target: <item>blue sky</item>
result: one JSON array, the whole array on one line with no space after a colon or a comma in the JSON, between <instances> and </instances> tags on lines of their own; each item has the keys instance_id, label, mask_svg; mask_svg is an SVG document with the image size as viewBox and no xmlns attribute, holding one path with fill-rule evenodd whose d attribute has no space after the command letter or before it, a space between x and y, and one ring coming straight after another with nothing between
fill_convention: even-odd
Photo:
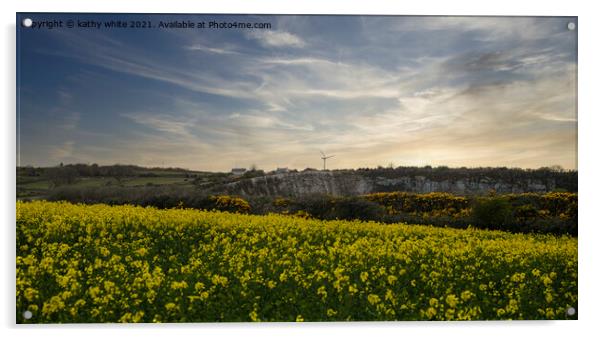
<instances>
[{"instance_id":1,"label":"blue sky","mask_svg":"<svg viewBox=\"0 0 602 337\"><path fill-rule=\"evenodd\" d=\"M397 165L500 166L533 168L554 165L577 169L577 116L576 103L577 33L566 28L577 19L565 17L469 17L188 15L182 16L40 14L22 14L16 20L29 17L35 20L150 20L154 23L171 20L269 22L272 26L270 30L252 29L37 29L18 27L18 165L48 166L66 163L132 164L222 171L254 165L262 169L321 167L320 150L337 156L329 160L329 168L352 168Z\"/></svg>"}]
</instances>

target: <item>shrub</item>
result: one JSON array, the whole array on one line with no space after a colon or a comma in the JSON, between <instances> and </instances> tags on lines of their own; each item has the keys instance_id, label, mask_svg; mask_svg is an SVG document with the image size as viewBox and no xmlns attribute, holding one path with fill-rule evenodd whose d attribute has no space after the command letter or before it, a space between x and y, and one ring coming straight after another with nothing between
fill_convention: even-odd
<instances>
[{"instance_id":1,"label":"shrub","mask_svg":"<svg viewBox=\"0 0 602 337\"><path fill-rule=\"evenodd\" d=\"M387 210L382 206L374 202L369 201L365 199L356 197L349 197L345 198L331 200L332 205L330 219L340 219L351 220L355 219L367 221L367 220L382 221L387 213Z\"/></svg>"},{"instance_id":2,"label":"shrub","mask_svg":"<svg viewBox=\"0 0 602 337\"><path fill-rule=\"evenodd\" d=\"M127 187L123 186L85 187L68 186L60 187L50 191L49 200L63 200L75 203L105 203L111 205L129 204L162 208L173 208L178 207L260 214L278 213L291 215L300 214L317 219L348 219L371 220L388 223L404 222L445 227L465 228L471 225L478 228L493 229L524 233L532 232L577 235L577 194L557 192L542 194L532 193L493 195L478 197L457 196L447 193L418 194L403 192L377 193L361 196L339 197L318 194L284 198L265 196L242 197L221 195L212 197L205 192L194 189L165 185L161 186Z\"/></svg>"},{"instance_id":3,"label":"shrub","mask_svg":"<svg viewBox=\"0 0 602 337\"><path fill-rule=\"evenodd\" d=\"M236 213L250 213L251 208L248 202L243 199L239 197L235 197L226 195L221 195L217 196L212 196L208 199L214 202L214 209L222 211L226 211Z\"/></svg>"},{"instance_id":4,"label":"shrub","mask_svg":"<svg viewBox=\"0 0 602 337\"><path fill-rule=\"evenodd\" d=\"M511 219L512 213L511 205L506 199L498 197L482 197L475 200L472 212L473 219L476 225L482 228L493 229L502 229L506 225L508 225Z\"/></svg>"},{"instance_id":5,"label":"shrub","mask_svg":"<svg viewBox=\"0 0 602 337\"><path fill-rule=\"evenodd\" d=\"M366 200L375 202L386 207L391 207L394 211L401 212L431 212L437 210L454 209L458 210L467 208L469 205L469 200L465 197L459 196L455 196L449 193L434 192L432 193L422 194L403 192L382 192L370 194L363 196Z\"/></svg>"},{"instance_id":6,"label":"shrub","mask_svg":"<svg viewBox=\"0 0 602 337\"><path fill-rule=\"evenodd\" d=\"M326 195L308 195L306 196L302 196L296 199L291 203L289 212L292 213L302 210L306 212L311 215L311 217L319 219L326 219L330 218L329 214L331 210L333 197Z\"/></svg>"}]
</instances>

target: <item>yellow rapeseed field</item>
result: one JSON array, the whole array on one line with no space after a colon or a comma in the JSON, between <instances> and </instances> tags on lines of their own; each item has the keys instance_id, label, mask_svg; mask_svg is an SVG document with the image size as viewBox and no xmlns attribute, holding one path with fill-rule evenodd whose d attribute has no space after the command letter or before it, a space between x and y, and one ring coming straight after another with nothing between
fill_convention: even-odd
<instances>
[{"instance_id":1,"label":"yellow rapeseed field","mask_svg":"<svg viewBox=\"0 0 602 337\"><path fill-rule=\"evenodd\" d=\"M17 322L168 322L257 321L529 319L575 319L577 315L567 316L567 308L577 308L577 238L515 234L493 231L448 229L413 225L388 225L355 221L322 221L282 215L259 216L183 209L162 210L130 206L82 205L37 201L17 204L16 300ZM28 320L20 313L32 312Z\"/></svg>"}]
</instances>

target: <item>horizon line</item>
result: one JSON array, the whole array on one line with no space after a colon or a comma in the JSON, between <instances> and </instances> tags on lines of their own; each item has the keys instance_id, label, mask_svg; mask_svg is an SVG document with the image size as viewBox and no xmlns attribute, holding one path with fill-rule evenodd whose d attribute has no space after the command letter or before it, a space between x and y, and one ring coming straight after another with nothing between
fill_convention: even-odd
<instances>
[{"instance_id":1,"label":"horizon line","mask_svg":"<svg viewBox=\"0 0 602 337\"><path fill-rule=\"evenodd\" d=\"M417 165L392 165L379 165L372 167L338 168L330 169L326 169L326 171L360 170L365 169L386 169L409 168L424 168L471 169L501 169L534 170L549 169L564 172L578 171L577 167L573 169L565 168L563 166L555 164L546 166L534 167L502 166L463 166L435 165L426 164L421 166ZM16 166L16 168L52 168L64 166L68 166L85 165L89 166L96 165L100 167L105 166L133 166L148 169L162 169L181 170L199 172L231 172L228 170L224 171L212 171L199 169L174 166L147 166L139 164L127 163L100 164L98 163L62 163L52 166L35 166L30 164L26 165ZM295 168L287 167L276 167L270 170L257 167L252 163L249 167L237 166L233 166L230 170L235 169L245 169L252 172L254 166L256 171L269 172L284 168L285 169L302 171L308 169L322 171L324 170L316 167Z\"/></svg>"}]
</instances>

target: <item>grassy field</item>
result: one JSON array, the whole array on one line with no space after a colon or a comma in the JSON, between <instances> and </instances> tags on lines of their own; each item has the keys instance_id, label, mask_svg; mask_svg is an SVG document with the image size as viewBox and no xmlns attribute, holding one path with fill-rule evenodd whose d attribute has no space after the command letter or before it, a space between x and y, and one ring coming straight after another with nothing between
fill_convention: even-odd
<instances>
[{"instance_id":1,"label":"grassy field","mask_svg":"<svg viewBox=\"0 0 602 337\"><path fill-rule=\"evenodd\" d=\"M117 185L131 187L136 186L159 185L188 185L192 186L192 179L181 176L158 176L156 177L131 177L119 180L111 177L88 177L80 178L75 182L67 186L76 188L80 187L84 188L91 187L118 186ZM17 183L19 191L20 197L28 197L34 195L43 196L49 193L53 187L52 182L48 179L37 179L23 180Z\"/></svg>"},{"instance_id":2,"label":"grassy field","mask_svg":"<svg viewBox=\"0 0 602 337\"><path fill-rule=\"evenodd\" d=\"M258 216L182 209L161 210L130 206L80 205L41 202L17 202L17 312L29 311L34 315L27 321L19 314L17 322L162 322L394 320L577 319L566 314L568 307L577 308L577 239L564 236L514 234L495 231L445 229L426 226L394 225L356 221L322 221L279 215Z\"/></svg>"},{"instance_id":3,"label":"grassy field","mask_svg":"<svg viewBox=\"0 0 602 337\"><path fill-rule=\"evenodd\" d=\"M189 188L196 186L202 183L211 184L217 179L230 176L226 173L218 173L197 171L174 168L151 168L132 165L110 165L104 166L81 164L69 164L64 166L46 167L17 167L17 199L45 199L59 188L83 189L113 186L122 187L169 186Z\"/></svg>"}]
</instances>

